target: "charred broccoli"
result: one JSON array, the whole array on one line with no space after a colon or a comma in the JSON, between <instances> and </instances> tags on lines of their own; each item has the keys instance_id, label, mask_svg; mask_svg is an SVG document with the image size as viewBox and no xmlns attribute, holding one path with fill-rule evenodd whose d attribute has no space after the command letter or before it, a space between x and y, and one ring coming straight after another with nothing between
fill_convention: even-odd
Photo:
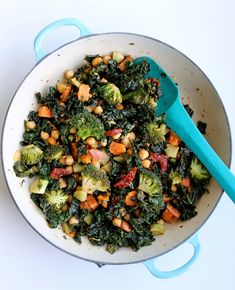
<instances>
[{"instance_id":1,"label":"charred broccoli","mask_svg":"<svg viewBox=\"0 0 235 290\"><path fill-rule=\"evenodd\" d=\"M31 145L24 146L21 151L21 159L25 164L29 165L33 165L38 163L43 157L43 152L40 148L33 144L29 144Z\"/></svg>"},{"instance_id":2,"label":"charred broccoli","mask_svg":"<svg viewBox=\"0 0 235 290\"><path fill-rule=\"evenodd\" d=\"M110 104L114 105L120 103L122 103L122 96L118 87L117 87L112 83L105 83L99 88L98 92L102 98Z\"/></svg>"},{"instance_id":3,"label":"charred broccoli","mask_svg":"<svg viewBox=\"0 0 235 290\"><path fill-rule=\"evenodd\" d=\"M72 127L73 128L77 130L77 135L83 139L84 140L90 136L94 137L99 140L104 136L104 127L102 122L93 114L86 111L82 112L84 113L80 113L76 115L71 118L70 123Z\"/></svg>"},{"instance_id":4,"label":"charred broccoli","mask_svg":"<svg viewBox=\"0 0 235 290\"><path fill-rule=\"evenodd\" d=\"M35 175L35 173L32 167L28 168L28 166L27 166L20 160L15 162L13 168L15 173L17 177L31 177Z\"/></svg>"},{"instance_id":5,"label":"charred broccoli","mask_svg":"<svg viewBox=\"0 0 235 290\"><path fill-rule=\"evenodd\" d=\"M45 193L45 197L48 203L54 207L55 209L60 210L66 202L68 199L68 195L67 195L61 190L52 190L50 191L46 191Z\"/></svg>"},{"instance_id":6,"label":"charred broccoli","mask_svg":"<svg viewBox=\"0 0 235 290\"><path fill-rule=\"evenodd\" d=\"M52 162L52 160L58 160L62 157L63 153L63 149L61 145L49 145L44 152L44 159L48 162Z\"/></svg>"},{"instance_id":7,"label":"charred broccoli","mask_svg":"<svg viewBox=\"0 0 235 290\"><path fill-rule=\"evenodd\" d=\"M190 174L192 178L195 182L203 183L207 183L211 177L210 174L202 163L195 157L194 157L191 162L190 167Z\"/></svg>"},{"instance_id":8,"label":"charred broccoli","mask_svg":"<svg viewBox=\"0 0 235 290\"><path fill-rule=\"evenodd\" d=\"M139 184L138 189L150 195L161 194L162 192L162 184L160 179L157 175L152 172L142 168L139 177Z\"/></svg>"},{"instance_id":9,"label":"charred broccoli","mask_svg":"<svg viewBox=\"0 0 235 290\"><path fill-rule=\"evenodd\" d=\"M147 123L145 126L144 134L146 141L150 143L151 144L156 145L160 143L165 141L166 128L165 127L160 125L160 126L156 123L154 122L150 122L152 123Z\"/></svg>"},{"instance_id":10,"label":"charred broccoli","mask_svg":"<svg viewBox=\"0 0 235 290\"><path fill-rule=\"evenodd\" d=\"M169 176L171 180L173 185L178 184L180 184L181 183L182 177L179 173L178 171L172 171Z\"/></svg>"},{"instance_id":11,"label":"charred broccoli","mask_svg":"<svg viewBox=\"0 0 235 290\"><path fill-rule=\"evenodd\" d=\"M92 165L86 165L82 173L82 187L83 191L89 193L87 194L91 194L96 190L104 192L108 191L110 188L110 182L107 175L102 171L98 169Z\"/></svg>"}]
</instances>

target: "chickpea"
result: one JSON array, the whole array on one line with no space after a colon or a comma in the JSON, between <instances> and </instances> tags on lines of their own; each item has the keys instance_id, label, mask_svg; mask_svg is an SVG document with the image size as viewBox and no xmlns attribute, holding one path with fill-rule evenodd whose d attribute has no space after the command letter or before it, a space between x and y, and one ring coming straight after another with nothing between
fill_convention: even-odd
<instances>
[{"instance_id":1,"label":"chickpea","mask_svg":"<svg viewBox=\"0 0 235 290\"><path fill-rule=\"evenodd\" d=\"M120 209L120 212L122 217L126 215L127 213L126 209L124 207Z\"/></svg>"},{"instance_id":2,"label":"chickpea","mask_svg":"<svg viewBox=\"0 0 235 290\"><path fill-rule=\"evenodd\" d=\"M177 190L177 186L174 184L171 185L171 190L174 192L178 191Z\"/></svg>"},{"instance_id":3,"label":"chickpea","mask_svg":"<svg viewBox=\"0 0 235 290\"><path fill-rule=\"evenodd\" d=\"M100 144L102 147L106 147L107 145L107 138L106 138L102 141L100 141Z\"/></svg>"},{"instance_id":4,"label":"chickpea","mask_svg":"<svg viewBox=\"0 0 235 290\"><path fill-rule=\"evenodd\" d=\"M134 141L136 138L136 136L134 132L130 132L128 133L129 135L129 139L130 141Z\"/></svg>"},{"instance_id":5,"label":"chickpea","mask_svg":"<svg viewBox=\"0 0 235 290\"><path fill-rule=\"evenodd\" d=\"M104 60L100 57L95 57L92 61L92 66L95 67L102 63L103 61Z\"/></svg>"},{"instance_id":6,"label":"chickpea","mask_svg":"<svg viewBox=\"0 0 235 290\"><path fill-rule=\"evenodd\" d=\"M124 218L126 221L130 221L131 217L130 214L126 214L124 217Z\"/></svg>"},{"instance_id":7,"label":"chickpea","mask_svg":"<svg viewBox=\"0 0 235 290\"><path fill-rule=\"evenodd\" d=\"M58 82L56 86L56 87L59 93L60 92L62 94L66 88L68 86L66 84Z\"/></svg>"},{"instance_id":8,"label":"chickpea","mask_svg":"<svg viewBox=\"0 0 235 290\"><path fill-rule=\"evenodd\" d=\"M149 169L151 164L151 161L147 159L143 159L145 160L142 160L142 164L144 168Z\"/></svg>"},{"instance_id":9,"label":"chickpea","mask_svg":"<svg viewBox=\"0 0 235 290\"><path fill-rule=\"evenodd\" d=\"M93 137L88 137L85 142L87 142L85 143L93 148L97 148L98 144L97 140Z\"/></svg>"},{"instance_id":10,"label":"chickpea","mask_svg":"<svg viewBox=\"0 0 235 290\"><path fill-rule=\"evenodd\" d=\"M67 70L65 73L65 75L66 79L70 79L74 77L74 71L72 70Z\"/></svg>"},{"instance_id":11,"label":"chickpea","mask_svg":"<svg viewBox=\"0 0 235 290\"><path fill-rule=\"evenodd\" d=\"M59 181L59 185L60 189L65 188L67 185L64 179L62 178L60 178Z\"/></svg>"},{"instance_id":12,"label":"chickpea","mask_svg":"<svg viewBox=\"0 0 235 290\"><path fill-rule=\"evenodd\" d=\"M34 129L36 127L36 123L33 121L27 121L26 124L26 128L30 130Z\"/></svg>"},{"instance_id":13,"label":"chickpea","mask_svg":"<svg viewBox=\"0 0 235 290\"><path fill-rule=\"evenodd\" d=\"M121 137L122 133L118 133L114 135L111 137L115 140L119 139Z\"/></svg>"},{"instance_id":14,"label":"chickpea","mask_svg":"<svg viewBox=\"0 0 235 290\"><path fill-rule=\"evenodd\" d=\"M135 153L134 152L132 148L130 148L127 150L127 154L130 156L131 156Z\"/></svg>"},{"instance_id":15,"label":"chickpea","mask_svg":"<svg viewBox=\"0 0 235 290\"><path fill-rule=\"evenodd\" d=\"M53 139L58 139L59 137L59 130L52 130L51 133L51 137L55 138Z\"/></svg>"},{"instance_id":16,"label":"chickpea","mask_svg":"<svg viewBox=\"0 0 235 290\"><path fill-rule=\"evenodd\" d=\"M69 165L67 167L66 165L66 170L68 174L72 174L73 172L73 166Z\"/></svg>"},{"instance_id":17,"label":"chickpea","mask_svg":"<svg viewBox=\"0 0 235 290\"><path fill-rule=\"evenodd\" d=\"M111 60L111 56L110 55L106 55L104 56L103 57L103 62L106 64L108 64L109 60Z\"/></svg>"},{"instance_id":18,"label":"chickpea","mask_svg":"<svg viewBox=\"0 0 235 290\"><path fill-rule=\"evenodd\" d=\"M123 138L121 142L125 147L130 149L132 147L129 139L125 137L126 138Z\"/></svg>"},{"instance_id":19,"label":"chickpea","mask_svg":"<svg viewBox=\"0 0 235 290\"><path fill-rule=\"evenodd\" d=\"M148 151L144 149L140 149L138 153L139 156L141 160L143 160L149 157L149 152Z\"/></svg>"},{"instance_id":20,"label":"chickpea","mask_svg":"<svg viewBox=\"0 0 235 290\"><path fill-rule=\"evenodd\" d=\"M69 219L69 223L68 221L69 225L74 225L79 223L79 220L74 216L73 216Z\"/></svg>"},{"instance_id":21,"label":"chickpea","mask_svg":"<svg viewBox=\"0 0 235 290\"><path fill-rule=\"evenodd\" d=\"M50 136L48 132L42 131L41 131L40 135L43 140L45 140L49 139Z\"/></svg>"},{"instance_id":22,"label":"chickpea","mask_svg":"<svg viewBox=\"0 0 235 290\"><path fill-rule=\"evenodd\" d=\"M126 138L130 140L131 141L135 140L136 136L134 132L130 132L126 134L125 137Z\"/></svg>"},{"instance_id":23,"label":"chickpea","mask_svg":"<svg viewBox=\"0 0 235 290\"><path fill-rule=\"evenodd\" d=\"M65 159L66 165L73 165L74 161L73 157L70 155L68 156L66 156L66 161Z\"/></svg>"},{"instance_id":24,"label":"chickpea","mask_svg":"<svg viewBox=\"0 0 235 290\"><path fill-rule=\"evenodd\" d=\"M20 161L21 159L21 152L22 151L19 150L15 151L15 152L13 156L14 161L17 162L15 161Z\"/></svg>"},{"instance_id":25,"label":"chickpea","mask_svg":"<svg viewBox=\"0 0 235 290\"><path fill-rule=\"evenodd\" d=\"M107 83L108 81L104 78L103 77L100 81L103 83Z\"/></svg>"},{"instance_id":26,"label":"chickpea","mask_svg":"<svg viewBox=\"0 0 235 290\"><path fill-rule=\"evenodd\" d=\"M103 113L103 108L101 106L97 106L96 108L95 106L94 113L98 115L99 115Z\"/></svg>"}]
</instances>

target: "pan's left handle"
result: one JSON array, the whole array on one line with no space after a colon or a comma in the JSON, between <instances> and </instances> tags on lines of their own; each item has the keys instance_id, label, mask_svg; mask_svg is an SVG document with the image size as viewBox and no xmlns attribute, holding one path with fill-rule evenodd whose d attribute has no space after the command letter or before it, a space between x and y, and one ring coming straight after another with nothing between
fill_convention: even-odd
<instances>
[{"instance_id":1,"label":"pan's left handle","mask_svg":"<svg viewBox=\"0 0 235 290\"><path fill-rule=\"evenodd\" d=\"M48 53L42 50L42 42L47 35L48 34L56 29L60 27L67 26L74 26L78 28L80 32L80 37L82 37L91 34L89 30L77 19L73 18L63 18L65 19L60 19L48 25L39 32L36 37L34 41L34 48L37 60L38 61L42 60Z\"/></svg>"},{"instance_id":2,"label":"pan's left handle","mask_svg":"<svg viewBox=\"0 0 235 290\"><path fill-rule=\"evenodd\" d=\"M151 273L153 275L158 278L165 279L172 278L180 275L186 272L194 263L197 259L199 255L200 251L200 243L197 235L195 235L188 241L192 246L194 251L192 257L183 265L176 269L169 271L162 271L158 269L155 262L156 262L157 258L155 259L151 259L144 262L144 264Z\"/></svg>"}]
</instances>

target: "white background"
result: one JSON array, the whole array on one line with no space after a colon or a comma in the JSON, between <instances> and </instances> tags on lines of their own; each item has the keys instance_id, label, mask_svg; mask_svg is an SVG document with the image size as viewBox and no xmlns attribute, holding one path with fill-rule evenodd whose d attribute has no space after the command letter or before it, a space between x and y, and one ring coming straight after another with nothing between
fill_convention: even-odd
<instances>
[{"instance_id":1,"label":"white background","mask_svg":"<svg viewBox=\"0 0 235 290\"><path fill-rule=\"evenodd\" d=\"M113 31L122 31L139 33L157 38L177 48L193 60L208 76L220 94L229 118L232 134L232 140L235 145L235 115L234 111L235 103L234 99L235 69L235 36L234 32L235 22L235 2L231 0L198 1L182 0L173 1L168 0L154 1L147 0L139 1L116 0L82 1L63 0L17 1L1 1L0 12L0 123L2 128L3 119L9 103L17 87L36 61L33 49L33 41L37 33L46 25L60 18L73 17L80 19L93 33ZM143 264L139 264L119 266L107 266L100 268L93 264L72 257L56 249L37 235L25 221L16 208L5 185L1 172L0 183L0 288L6 290L18 289L22 290L33 289L104 289L171 289L192 290L208 288L215 290L223 288L229 290L235 289L234 283L235 269L235 207L225 194L211 217L199 232L202 249L199 259L188 271L181 276L166 280L157 279L150 274ZM178 265L190 255L190 248L185 245L160 258L158 262L159 267L166 270ZM58 45L76 38L79 34L74 27L59 30L48 37L45 42L45 49L55 49ZM233 157L232 169L235 173L235 162ZM233 144L233 153L235 148Z\"/></svg>"}]
</instances>

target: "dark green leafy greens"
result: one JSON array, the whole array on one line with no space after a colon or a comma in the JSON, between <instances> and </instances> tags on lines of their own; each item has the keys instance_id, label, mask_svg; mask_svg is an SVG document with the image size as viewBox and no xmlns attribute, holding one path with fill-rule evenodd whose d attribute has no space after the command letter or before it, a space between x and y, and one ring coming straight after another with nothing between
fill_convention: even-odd
<instances>
[{"instance_id":1,"label":"dark green leafy greens","mask_svg":"<svg viewBox=\"0 0 235 290\"><path fill-rule=\"evenodd\" d=\"M177 154L169 153L166 149L170 142L170 130L165 126L165 115L157 117L155 113L157 102L162 93L159 80L144 78L149 71L149 64L145 61L136 65L129 55L124 67L120 66L125 58L116 53L116 57L107 61L99 55L85 56L88 63L78 68L73 77L66 80L64 86L69 86L69 93L65 98L56 86L50 87L47 94L35 93L38 104L48 107L54 117L40 117L37 110L29 112L25 125L25 130L22 141L21 159L15 162L13 169L17 177L38 177L36 184L44 184L46 188L43 194L35 185L30 197L45 215L48 224L52 229L61 224L65 233L81 244L81 237L86 236L92 244L100 246L106 245L108 252L113 253L121 247L130 247L135 251L146 245L150 245L155 239L150 226L161 222L168 203L179 211L181 220L189 219L197 215L196 206L198 201L204 193L210 178L209 173L195 157L191 151L182 141L170 149L177 147ZM82 101L78 96L80 83L89 86L90 96ZM122 154L111 154L110 147L113 141L126 148ZM200 121L197 125L203 134L206 129L206 124ZM186 104L186 111L192 116L193 110ZM140 150L146 150L147 156L142 159ZM96 65L92 65L96 57L102 60ZM188 187L181 180L189 180ZM93 140L94 146L87 142ZM117 129L120 135L114 134ZM128 134L133 138L127 139Z\"/></svg>"}]
</instances>

